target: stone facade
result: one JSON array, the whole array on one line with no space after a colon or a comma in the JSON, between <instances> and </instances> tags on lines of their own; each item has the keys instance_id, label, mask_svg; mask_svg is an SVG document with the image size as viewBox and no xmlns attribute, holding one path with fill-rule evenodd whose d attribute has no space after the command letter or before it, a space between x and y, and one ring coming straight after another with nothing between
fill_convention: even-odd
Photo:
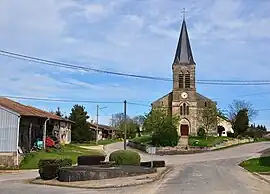
<instances>
[{"instance_id":1,"label":"stone facade","mask_svg":"<svg viewBox=\"0 0 270 194\"><path fill-rule=\"evenodd\" d=\"M195 73L196 65L192 53L187 31L186 23L184 19L182 26L179 40L174 61L172 65L173 77L173 90L168 94L153 102L152 104L152 108L163 107L161 108L167 107L167 110L170 115L174 115L179 117L180 119L178 127L178 133L180 136L197 135L197 131L200 126L200 114L201 110L210 104L216 105L216 103L210 99L196 92L196 71ZM212 134L217 134L216 126L215 128L208 132Z\"/></svg>"},{"instance_id":2,"label":"stone facade","mask_svg":"<svg viewBox=\"0 0 270 194\"><path fill-rule=\"evenodd\" d=\"M0 153L0 165L1 163L0 167L11 168L13 168L17 166L17 163L18 165L20 163L21 159L22 158L18 155L18 164L17 162L17 154L16 152L13 152L9 153Z\"/></svg>"}]
</instances>

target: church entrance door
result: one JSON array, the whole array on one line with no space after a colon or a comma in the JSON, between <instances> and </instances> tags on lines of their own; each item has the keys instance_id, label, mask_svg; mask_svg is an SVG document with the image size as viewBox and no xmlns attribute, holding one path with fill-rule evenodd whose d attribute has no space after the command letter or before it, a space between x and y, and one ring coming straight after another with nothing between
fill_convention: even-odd
<instances>
[{"instance_id":1,"label":"church entrance door","mask_svg":"<svg viewBox=\"0 0 270 194\"><path fill-rule=\"evenodd\" d=\"M181 131L181 136L188 136L189 132L189 126L187 125L181 125L181 129L180 127Z\"/></svg>"}]
</instances>

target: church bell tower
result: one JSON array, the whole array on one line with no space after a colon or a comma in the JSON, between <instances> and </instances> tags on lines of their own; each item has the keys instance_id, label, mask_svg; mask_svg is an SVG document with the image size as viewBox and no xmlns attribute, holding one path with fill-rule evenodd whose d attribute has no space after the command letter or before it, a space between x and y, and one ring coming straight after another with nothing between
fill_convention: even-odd
<instances>
[{"instance_id":1,"label":"church bell tower","mask_svg":"<svg viewBox=\"0 0 270 194\"><path fill-rule=\"evenodd\" d=\"M195 62L193 58L192 51L190 44L186 23L185 19L183 19L180 35L177 47L175 56L172 67L173 73L173 102L189 100L191 101L195 101L196 95L195 74Z\"/></svg>"}]
</instances>

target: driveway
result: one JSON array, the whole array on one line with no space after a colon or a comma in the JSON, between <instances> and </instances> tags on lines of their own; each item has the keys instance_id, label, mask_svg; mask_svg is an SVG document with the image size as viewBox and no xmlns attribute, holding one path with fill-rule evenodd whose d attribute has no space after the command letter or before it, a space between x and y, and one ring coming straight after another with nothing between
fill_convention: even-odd
<instances>
[{"instance_id":1,"label":"driveway","mask_svg":"<svg viewBox=\"0 0 270 194\"><path fill-rule=\"evenodd\" d=\"M107 190L94 190L76 189L55 187L35 185L25 184L19 181L2 181L6 175L0 175L0 194L18 194L23 193L34 194L38 193L39 194L47 193L58 194L66 193L71 194L81 194L85 193L92 194L99 193L103 194L108 193L137 193L160 194L164 193L177 194L184 194L211 193L215 194L246 193L244 194L257 193L261 194L270 193L270 186L266 183L254 177L250 174L240 168L237 164L244 159L255 156L259 156L261 151L270 148L270 142L259 142L261 143L248 144L237 147L212 152L189 155L161 156L155 156L152 158L165 160L168 164L172 164L175 166L174 170L161 181L151 184L141 186ZM123 148L123 143L120 142L106 146L105 152L109 153L115 150ZM152 157L144 153L140 153L142 160L148 160ZM15 180L11 178L9 174L9 180ZM21 174L22 178L25 175Z\"/></svg>"}]
</instances>

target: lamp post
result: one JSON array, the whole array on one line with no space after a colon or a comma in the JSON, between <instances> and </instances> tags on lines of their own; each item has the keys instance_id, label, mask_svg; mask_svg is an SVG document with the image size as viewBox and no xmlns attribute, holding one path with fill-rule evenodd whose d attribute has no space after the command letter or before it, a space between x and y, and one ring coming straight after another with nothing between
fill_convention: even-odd
<instances>
[{"instance_id":1,"label":"lamp post","mask_svg":"<svg viewBox=\"0 0 270 194\"><path fill-rule=\"evenodd\" d=\"M97 116L96 114L97 118L96 123L97 121L96 126L96 145L98 145L98 134L99 132L98 133L99 127L99 119L98 121L99 115L99 110L101 110L105 108L108 108L106 107L99 107L99 105L97 105Z\"/></svg>"}]
</instances>

